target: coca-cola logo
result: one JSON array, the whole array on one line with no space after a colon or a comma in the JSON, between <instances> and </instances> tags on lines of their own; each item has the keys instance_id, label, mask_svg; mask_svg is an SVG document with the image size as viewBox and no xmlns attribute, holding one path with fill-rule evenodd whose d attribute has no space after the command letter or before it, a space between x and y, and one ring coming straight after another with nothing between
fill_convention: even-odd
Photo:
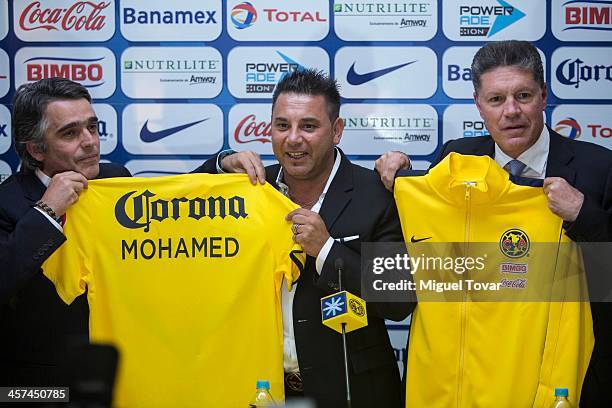
<instances>
[{"instance_id":1,"label":"coca-cola logo","mask_svg":"<svg viewBox=\"0 0 612 408\"><path fill-rule=\"evenodd\" d=\"M234 135L236 142L241 143L259 142L264 143L271 143L271 123L263 121L257 122L255 114L250 114L245 117L237 124Z\"/></svg>"},{"instance_id":2,"label":"coca-cola logo","mask_svg":"<svg viewBox=\"0 0 612 408\"><path fill-rule=\"evenodd\" d=\"M43 8L38 0L25 7L19 19L19 25L22 30L29 31L40 29L45 29L48 31L56 30L71 31L100 31L106 25L106 16L100 13L112 3L103 1L98 3L87 1L79 1L67 8Z\"/></svg>"}]
</instances>

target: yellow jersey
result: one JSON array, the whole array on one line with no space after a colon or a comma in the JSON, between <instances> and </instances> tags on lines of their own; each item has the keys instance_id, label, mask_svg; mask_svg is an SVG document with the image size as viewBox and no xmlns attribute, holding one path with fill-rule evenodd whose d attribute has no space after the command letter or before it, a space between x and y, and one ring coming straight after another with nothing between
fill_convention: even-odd
<instances>
[{"instance_id":1,"label":"yellow jersey","mask_svg":"<svg viewBox=\"0 0 612 408\"><path fill-rule=\"evenodd\" d=\"M283 400L283 336L280 295L283 277L291 285L298 277L306 256L293 241L290 225L283 217L297 206L269 185L251 185L246 175L223 175L192 174L157 178L123 178L92 180L75 205L67 211L64 230L67 240L43 265L44 273L54 284L59 295L67 304L86 291L90 309L90 338L92 342L111 343L119 349L120 359L113 406L124 407L246 407L254 392L257 379L270 380L272 394L277 401Z\"/></svg>"},{"instance_id":2,"label":"yellow jersey","mask_svg":"<svg viewBox=\"0 0 612 408\"><path fill-rule=\"evenodd\" d=\"M411 257L458 254L468 255L472 260L470 271L465 258L459 273L456 268L448 276L457 276L443 294L424 284L442 276L436 271L417 271L414 280L419 302L412 317L407 358L407 407L547 407L554 401L554 387L567 387L572 405L576 407L594 342L589 302L584 302L584 275L571 273L576 261L575 246L562 233L562 220L550 211L542 188L512 184L507 173L488 156L466 156L452 152L425 176L396 178L395 195L404 235ZM561 250L560 242L568 244Z\"/></svg>"}]
</instances>

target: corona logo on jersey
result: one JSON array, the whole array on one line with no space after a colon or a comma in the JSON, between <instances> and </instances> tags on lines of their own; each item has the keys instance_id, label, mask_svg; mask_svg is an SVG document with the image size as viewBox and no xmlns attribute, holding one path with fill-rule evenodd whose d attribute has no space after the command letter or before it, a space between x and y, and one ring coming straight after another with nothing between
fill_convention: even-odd
<instances>
[{"instance_id":1,"label":"corona logo on jersey","mask_svg":"<svg viewBox=\"0 0 612 408\"><path fill-rule=\"evenodd\" d=\"M232 9L231 14L231 20L234 25L237 29L244 29L249 27L253 25L257 20L257 12L253 5L249 2L244 2L237 5Z\"/></svg>"},{"instance_id":2,"label":"corona logo on jersey","mask_svg":"<svg viewBox=\"0 0 612 408\"><path fill-rule=\"evenodd\" d=\"M185 217L198 220L204 217L211 219L218 217L222 219L228 216L236 219L247 218L244 198L239 196L227 197L196 197L192 198L178 197L169 199L155 198L156 194L146 189L145 191L135 196L136 191L129 192L120 197L115 206L115 216L120 225L129 229L135 229L144 228L144 232L149 232L151 222L160 222L170 218L174 220Z\"/></svg>"},{"instance_id":3,"label":"corona logo on jersey","mask_svg":"<svg viewBox=\"0 0 612 408\"><path fill-rule=\"evenodd\" d=\"M568 138L572 139L576 139L580 137L582 130L580 125L573 117L569 117L562 120L557 123L554 129L557 132L561 134L567 135Z\"/></svg>"},{"instance_id":4,"label":"corona logo on jersey","mask_svg":"<svg viewBox=\"0 0 612 408\"><path fill-rule=\"evenodd\" d=\"M519 258L528 254L530 246L530 242L526 233L520 229L512 228L503 233L500 239L500 249L503 254L511 258Z\"/></svg>"},{"instance_id":5,"label":"corona logo on jersey","mask_svg":"<svg viewBox=\"0 0 612 408\"><path fill-rule=\"evenodd\" d=\"M43 29L49 31L99 31L104 28L106 21L106 16L101 14L112 2L101 2L97 3L89 1L79 1L67 8L43 8L40 1L35 1L30 4L24 9L19 18L19 28L24 31L30 31L39 29Z\"/></svg>"}]
</instances>

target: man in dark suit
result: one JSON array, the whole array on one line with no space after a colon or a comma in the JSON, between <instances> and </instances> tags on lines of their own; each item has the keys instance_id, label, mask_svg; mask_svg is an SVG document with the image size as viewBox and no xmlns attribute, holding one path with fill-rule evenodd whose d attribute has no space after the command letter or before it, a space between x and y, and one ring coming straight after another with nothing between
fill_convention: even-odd
<instances>
[{"instance_id":1,"label":"man in dark suit","mask_svg":"<svg viewBox=\"0 0 612 408\"><path fill-rule=\"evenodd\" d=\"M63 78L52 78L21 86L16 92L13 103L12 125L15 147L22 161L22 170L0 184L0 366L0 386L66 386L70 378L66 364L70 347L88 342L88 308L85 296L80 297L70 306L65 305L57 294L53 285L41 272L41 265L66 239L62 232L62 217L68 207L76 202L88 179L131 175L124 167L113 164L99 164L99 136L97 130L98 119L93 111L89 92L81 85Z\"/></svg>"},{"instance_id":2,"label":"man in dark suit","mask_svg":"<svg viewBox=\"0 0 612 408\"><path fill-rule=\"evenodd\" d=\"M530 43L521 41L506 41L485 45L475 55L472 65L472 77L475 90L474 100L491 136L458 139L447 142L432 166L451 152L475 155L488 155L511 173L519 176L544 179L544 189L551 211L563 219L565 234L576 242L612 242L612 152L600 146L565 138L543 124L543 114L547 101L547 93L542 64L538 51ZM607 280L602 274L608 273L609 265L604 268L595 265L603 253L593 254L593 247L584 246L591 299L595 345L582 390L581 407L612 407L612 303L596 302L609 294L610 287L602 288L601 283ZM392 189L396 170L409 167L409 158L400 152L389 152L377 160L376 166L386 186Z\"/></svg>"},{"instance_id":3,"label":"man in dark suit","mask_svg":"<svg viewBox=\"0 0 612 408\"><path fill-rule=\"evenodd\" d=\"M347 404L341 336L321 323L320 298L338 290L338 273L334 266L336 259L342 259L344 263L342 280L344 288L355 294L361 293L361 243L379 241L402 242L402 234L393 198L385 189L374 172L352 164L336 146L340 141L344 126L339 114L340 98L335 81L316 71L293 72L279 82L273 96L272 121L272 142L275 155L280 164L263 168L256 154L246 152L233 154L222 159L220 164L224 171L249 173L253 182L266 180L303 208L290 212L286 218L293 223L294 240L302 246L308 256L305 268L294 290L288 291L284 283L282 296L284 328L286 392L289 397L302 395L314 399L320 407L341 407ZM400 379L395 357L384 323L384 317L400 321L410 313L408 304L374 304L368 304L368 326L348 334L348 361L353 407L402 407ZM215 160L210 160L197 171L215 172Z\"/></svg>"}]
</instances>

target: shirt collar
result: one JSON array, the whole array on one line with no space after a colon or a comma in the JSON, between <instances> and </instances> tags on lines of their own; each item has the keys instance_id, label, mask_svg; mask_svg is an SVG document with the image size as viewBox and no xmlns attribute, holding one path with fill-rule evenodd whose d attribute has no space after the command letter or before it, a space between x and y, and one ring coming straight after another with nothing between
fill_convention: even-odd
<instances>
[{"instance_id":1,"label":"shirt collar","mask_svg":"<svg viewBox=\"0 0 612 408\"><path fill-rule=\"evenodd\" d=\"M341 160L341 155L338 148L334 148L335 152L335 161L322 193L319 197L317 201L310 210L317 213L319 212L326 194L328 190L330 185L334 178L339 168ZM289 189L288 185L284 183L283 178L283 170L282 166L281 166L277 175L275 182L280 192L287 197L289 197Z\"/></svg>"},{"instance_id":2,"label":"shirt collar","mask_svg":"<svg viewBox=\"0 0 612 408\"><path fill-rule=\"evenodd\" d=\"M43 184L46 187L48 187L51 181L51 178L48 176L38 168L36 168L35 171L35 173L38 178Z\"/></svg>"},{"instance_id":3,"label":"shirt collar","mask_svg":"<svg viewBox=\"0 0 612 408\"><path fill-rule=\"evenodd\" d=\"M549 150L550 140L549 132L547 127L543 126L542 132L537 140L533 145L520 155L517 159L526 165L525 169L522 176L527 177L540 178L544 178ZM513 159L502 151L500 147L495 143L495 161L503 168Z\"/></svg>"}]
</instances>

